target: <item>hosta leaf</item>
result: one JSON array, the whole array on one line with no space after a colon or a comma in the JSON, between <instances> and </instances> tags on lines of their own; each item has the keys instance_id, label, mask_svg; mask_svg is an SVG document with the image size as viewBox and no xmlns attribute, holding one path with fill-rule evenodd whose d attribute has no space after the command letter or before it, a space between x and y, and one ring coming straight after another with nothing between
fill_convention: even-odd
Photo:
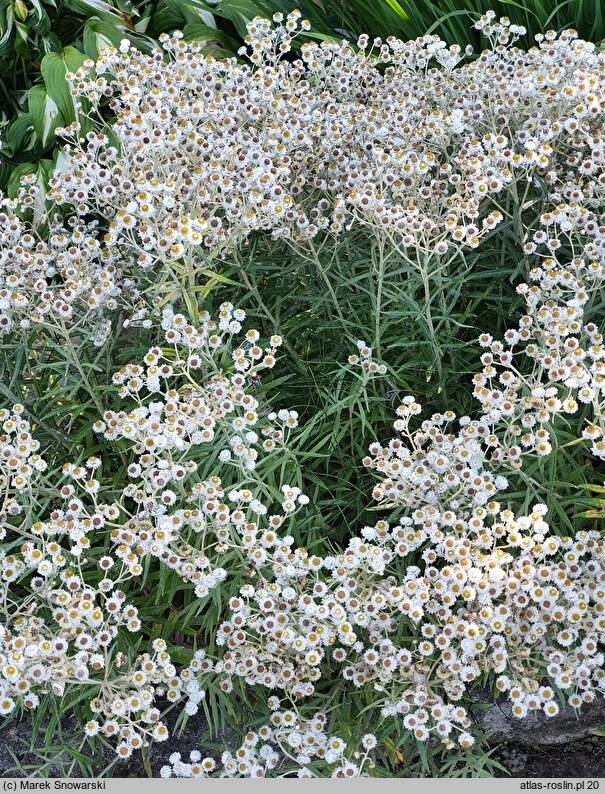
<instances>
[{"instance_id":1,"label":"hosta leaf","mask_svg":"<svg viewBox=\"0 0 605 794\"><path fill-rule=\"evenodd\" d=\"M11 121L4 131L0 148L0 153L8 158L13 159L20 154L27 153L28 158L32 156L30 152L35 146L37 139L31 120L29 113L21 113Z\"/></svg>"},{"instance_id":2,"label":"hosta leaf","mask_svg":"<svg viewBox=\"0 0 605 794\"><path fill-rule=\"evenodd\" d=\"M23 41L27 41L29 34L30 26L23 23L23 22L16 20L15 22L15 26L18 37L22 39Z\"/></svg>"},{"instance_id":3,"label":"hosta leaf","mask_svg":"<svg viewBox=\"0 0 605 794\"><path fill-rule=\"evenodd\" d=\"M215 6L211 6L201 0L187 0L189 5L201 11L208 12L216 16L228 19L233 23L239 34L243 36L247 35L246 22L258 15L271 16L270 12L266 10L261 2L254 2L251 0L230 0L226 3L219 3Z\"/></svg>"},{"instance_id":4,"label":"hosta leaf","mask_svg":"<svg viewBox=\"0 0 605 794\"><path fill-rule=\"evenodd\" d=\"M220 3L216 9L216 13L232 21L239 34L243 36L247 35L246 24L248 21L256 16L270 16L263 7L261 3L252 2L249 0L229 0L227 4Z\"/></svg>"},{"instance_id":5,"label":"hosta leaf","mask_svg":"<svg viewBox=\"0 0 605 794\"><path fill-rule=\"evenodd\" d=\"M55 170L57 170L59 174L63 174L68 172L70 161L70 153L66 151L61 147L57 147L54 152L54 160L55 158L54 166Z\"/></svg>"},{"instance_id":6,"label":"hosta leaf","mask_svg":"<svg viewBox=\"0 0 605 794\"><path fill-rule=\"evenodd\" d=\"M21 177L30 174L36 174L36 181L39 188L33 205L27 212L33 211L32 220L35 226L42 221L49 206L45 198L46 193L48 189L48 183L53 171L53 162L50 160L40 160L36 163L22 163L14 169L8 182L7 191L9 196L14 197L19 189Z\"/></svg>"},{"instance_id":7,"label":"hosta leaf","mask_svg":"<svg viewBox=\"0 0 605 794\"><path fill-rule=\"evenodd\" d=\"M14 5L13 3L14 11L16 16L21 22L25 22L29 14L29 10L26 4L21 0L14 0Z\"/></svg>"},{"instance_id":8,"label":"hosta leaf","mask_svg":"<svg viewBox=\"0 0 605 794\"><path fill-rule=\"evenodd\" d=\"M41 222L45 221L47 212L50 207L50 203L46 199L46 194L48 190L48 184L53 172L53 162L50 160L40 160L37 164L37 181L39 189L36 195L33 207L33 223L35 227Z\"/></svg>"},{"instance_id":9,"label":"hosta leaf","mask_svg":"<svg viewBox=\"0 0 605 794\"><path fill-rule=\"evenodd\" d=\"M45 13L42 17L34 16L30 18L31 30L37 35L35 40L37 49L39 50L41 46L41 39L47 35L50 31L51 25L52 24L50 19Z\"/></svg>"},{"instance_id":10,"label":"hosta leaf","mask_svg":"<svg viewBox=\"0 0 605 794\"><path fill-rule=\"evenodd\" d=\"M16 54L27 60L32 57L31 47L31 43L29 39L30 26L23 23L15 19L15 27L16 35L13 44Z\"/></svg>"},{"instance_id":11,"label":"hosta leaf","mask_svg":"<svg viewBox=\"0 0 605 794\"><path fill-rule=\"evenodd\" d=\"M70 92L70 88L65 78L66 73L76 71L86 59L85 55L73 47L68 47L60 54L51 52L44 56L40 69L49 95L55 102L62 114L67 125L76 119L75 102Z\"/></svg>"},{"instance_id":12,"label":"hosta leaf","mask_svg":"<svg viewBox=\"0 0 605 794\"><path fill-rule=\"evenodd\" d=\"M232 43L224 32L200 23L189 23L183 29L183 33L186 41L217 41L223 44L228 48L232 48Z\"/></svg>"},{"instance_id":13,"label":"hosta leaf","mask_svg":"<svg viewBox=\"0 0 605 794\"><path fill-rule=\"evenodd\" d=\"M151 19L152 18L150 13L147 13L139 18L135 23L134 28L136 32L142 34L146 33L148 27Z\"/></svg>"},{"instance_id":14,"label":"hosta leaf","mask_svg":"<svg viewBox=\"0 0 605 794\"><path fill-rule=\"evenodd\" d=\"M215 19L213 14L207 11L199 8L195 10L196 15L200 18L205 25L212 29L216 29L216 24Z\"/></svg>"},{"instance_id":15,"label":"hosta leaf","mask_svg":"<svg viewBox=\"0 0 605 794\"><path fill-rule=\"evenodd\" d=\"M108 22L96 18L91 18L86 21L83 34L84 48L86 55L92 58L97 58L101 49L108 46L119 46L120 41L124 38L125 30L121 30L116 26Z\"/></svg>"},{"instance_id":16,"label":"hosta leaf","mask_svg":"<svg viewBox=\"0 0 605 794\"><path fill-rule=\"evenodd\" d=\"M53 51L58 53L62 52L62 44L54 32L49 31L39 43L39 47L42 57L49 52Z\"/></svg>"},{"instance_id":17,"label":"hosta leaf","mask_svg":"<svg viewBox=\"0 0 605 794\"><path fill-rule=\"evenodd\" d=\"M36 172L36 167L35 163L28 162L19 164L12 172L8 182L7 191L9 197L14 198L20 185L21 177Z\"/></svg>"},{"instance_id":18,"label":"hosta leaf","mask_svg":"<svg viewBox=\"0 0 605 794\"><path fill-rule=\"evenodd\" d=\"M211 20L211 27L215 27L214 16L208 11L208 7L205 3L194 0L189 0L185 3L180 0L165 0L166 7L173 13L178 20L175 27L182 27L182 21L193 24L199 24L201 19L205 21ZM159 10L159 19L166 15ZM174 29L175 25L171 23L167 29Z\"/></svg>"},{"instance_id":19,"label":"hosta leaf","mask_svg":"<svg viewBox=\"0 0 605 794\"><path fill-rule=\"evenodd\" d=\"M104 0L65 0L66 5L80 16L87 18L95 16L116 24L123 24L132 29L132 22L130 18L130 14Z\"/></svg>"},{"instance_id":20,"label":"hosta leaf","mask_svg":"<svg viewBox=\"0 0 605 794\"><path fill-rule=\"evenodd\" d=\"M139 12L136 7L134 3L130 2L130 0L114 0L114 6L124 12L130 16L139 16Z\"/></svg>"},{"instance_id":21,"label":"hosta leaf","mask_svg":"<svg viewBox=\"0 0 605 794\"><path fill-rule=\"evenodd\" d=\"M9 45L14 26L14 12L10 3L2 3L0 6L0 52L4 46L5 47Z\"/></svg>"},{"instance_id":22,"label":"hosta leaf","mask_svg":"<svg viewBox=\"0 0 605 794\"><path fill-rule=\"evenodd\" d=\"M153 9L149 20L148 27L155 32L164 31L168 32L177 29L181 29L184 23L188 21L195 21L194 19L188 20L183 11L184 5L176 3L172 4L166 0L161 0Z\"/></svg>"},{"instance_id":23,"label":"hosta leaf","mask_svg":"<svg viewBox=\"0 0 605 794\"><path fill-rule=\"evenodd\" d=\"M46 147L48 143L52 138L56 128L64 124L64 118L58 106L52 97L48 95L46 88L43 86L33 86L28 93L28 105L31 121L37 136L42 145Z\"/></svg>"}]
</instances>

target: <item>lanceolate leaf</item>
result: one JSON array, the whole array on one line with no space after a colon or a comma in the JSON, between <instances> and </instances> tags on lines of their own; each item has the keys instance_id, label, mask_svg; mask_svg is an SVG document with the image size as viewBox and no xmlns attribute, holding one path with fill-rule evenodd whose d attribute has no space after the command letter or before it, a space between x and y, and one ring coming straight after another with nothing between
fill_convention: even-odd
<instances>
[{"instance_id":1,"label":"lanceolate leaf","mask_svg":"<svg viewBox=\"0 0 605 794\"><path fill-rule=\"evenodd\" d=\"M408 20L409 18L407 14L399 4L396 0L386 0L389 6L399 15L402 20Z\"/></svg>"},{"instance_id":2,"label":"lanceolate leaf","mask_svg":"<svg viewBox=\"0 0 605 794\"><path fill-rule=\"evenodd\" d=\"M270 8L264 8L262 2L254 0L228 0L228 2L220 2L216 5L212 6L200 0L188 0L187 4L202 11L209 12L214 15L231 21L241 36L247 35L246 26L247 21L258 15L271 16ZM178 0L172 0L172 3L178 3Z\"/></svg>"},{"instance_id":3,"label":"lanceolate leaf","mask_svg":"<svg viewBox=\"0 0 605 794\"><path fill-rule=\"evenodd\" d=\"M216 23L208 5L200 0L187 0L187 3L180 0L165 0L166 7L176 15L189 23L196 24L202 23L215 29Z\"/></svg>"},{"instance_id":4,"label":"lanceolate leaf","mask_svg":"<svg viewBox=\"0 0 605 794\"><path fill-rule=\"evenodd\" d=\"M3 132L0 149L0 154L8 158L22 160L36 155L32 151L36 145L37 139L31 120L29 113L21 113L10 122Z\"/></svg>"},{"instance_id":5,"label":"lanceolate leaf","mask_svg":"<svg viewBox=\"0 0 605 794\"><path fill-rule=\"evenodd\" d=\"M15 52L21 57L27 59L31 57L29 36L30 26L15 19L15 27L16 35L14 43Z\"/></svg>"},{"instance_id":6,"label":"lanceolate leaf","mask_svg":"<svg viewBox=\"0 0 605 794\"><path fill-rule=\"evenodd\" d=\"M40 0L28 0L31 4L38 19L42 19L47 16L47 15L40 2Z\"/></svg>"},{"instance_id":7,"label":"lanceolate leaf","mask_svg":"<svg viewBox=\"0 0 605 794\"><path fill-rule=\"evenodd\" d=\"M14 13L10 0L0 0L0 51L9 43L13 31L14 21Z\"/></svg>"},{"instance_id":8,"label":"lanceolate leaf","mask_svg":"<svg viewBox=\"0 0 605 794\"><path fill-rule=\"evenodd\" d=\"M232 22L241 36L247 35L246 24L248 21L258 15L271 16L263 7L263 3L249 0L230 0L226 3L220 3L217 7L215 13L228 19Z\"/></svg>"}]
</instances>

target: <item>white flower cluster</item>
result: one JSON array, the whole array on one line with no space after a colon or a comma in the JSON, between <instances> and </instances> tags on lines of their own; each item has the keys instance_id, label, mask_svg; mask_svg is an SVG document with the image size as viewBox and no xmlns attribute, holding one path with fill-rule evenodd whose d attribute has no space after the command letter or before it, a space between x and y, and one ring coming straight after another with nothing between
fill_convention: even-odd
<instances>
[{"instance_id":1,"label":"white flower cluster","mask_svg":"<svg viewBox=\"0 0 605 794\"><path fill-rule=\"evenodd\" d=\"M411 396L401 403L395 428L401 435L386 446L373 444L365 464L382 475L373 497L395 510L396 519L364 528L342 553L308 559L314 574L290 569L280 582L245 588L232 600L226 652L214 672L283 691L296 700L312 694L335 660L354 687L372 686L374 703L385 717L399 714L418 742L436 736L449 745L454 734L462 747L474 743L466 710L457 704L469 687L491 672L497 689L508 694L517 718L539 709L552 718L558 713L561 692L573 709L605 693L605 550L600 531L579 531L574 538L559 534L546 523L547 505L537 504L525 515L503 504L510 477L530 458L550 455L557 446L557 428L575 422L578 439L587 441L593 457L602 459L605 448L605 347L590 312L605 277L605 228L600 224L605 180L601 142L587 131L603 117L603 103L595 74L579 80L592 91L586 106L578 106L579 119L564 128L573 136L571 148L559 147L565 164L544 173L552 207L539 216L539 229L527 231L524 253L539 261L530 272L531 284L518 287L528 304L517 328L506 331L502 343L483 333L480 338L482 371L474 377L474 393L482 408L478 418L463 417L456 426L454 413L436 414L412 428L421 407ZM556 76L562 49L571 42L546 36ZM527 162L534 162L535 144L527 138ZM589 408L587 421L579 406ZM504 24L493 28L500 37Z\"/></svg>"},{"instance_id":2,"label":"white flower cluster","mask_svg":"<svg viewBox=\"0 0 605 794\"><path fill-rule=\"evenodd\" d=\"M263 481L263 455L283 451L298 414L283 408L265 417L249 385L259 372L274 365L280 336L263 346L253 330L234 348L245 314L224 303L214 321L186 293L187 316L166 305L161 318L164 342L113 376L126 408L104 413L94 430L129 458L128 483L120 493L99 474L100 458L66 464L59 499L45 518L19 520L19 495L45 467L19 405L4 413L0 476L10 497L1 517L11 550L1 554L0 713L37 705L39 694L85 685L96 688L87 734L116 737L120 756L168 734L156 701L182 702L188 715L196 712L209 676L228 694L235 678L284 695L271 697L272 720L215 768L213 759L173 757L162 775L265 775L293 759L303 777L319 759L336 775L360 775L365 760L352 760L312 702L319 683L340 676L354 688L365 687L382 717L399 716L416 740L472 746L471 719L460 703L468 687L486 678L507 694L518 717L539 709L554 717L560 692L574 708L605 692L605 545L595 529L564 537L547 523L548 504L516 510L506 489L527 461L556 452L561 426L598 461L605 458L605 347L592 315L605 274L605 153L601 131L605 106L605 56L571 33L544 35L528 53L512 46L520 30L488 13L478 24L494 43L472 63L431 35L413 42L305 43L297 60L285 59L300 16L252 21L247 42L252 66L202 56L199 46L176 37L164 43L170 58L112 49L74 75L74 95L88 101L93 114L108 97L117 118L111 134L91 133L61 159L48 198L73 213L67 222L51 217L47 242L41 242L26 214L41 199L29 181L0 218L0 329L31 323L104 341L110 315L120 302L150 327L149 308L165 304L166 283L195 285L209 253L220 257L258 230L303 244L322 234L338 235L354 223L403 251L434 264L478 245L504 221L518 225L523 255L536 263L519 292L526 300L525 313L500 341L481 334L481 371L473 378L479 416L457 418L449 411L416 421L422 409L410 395L397 410L396 439L372 446L364 464L379 474L373 497L392 513L329 554L311 552L280 529L309 502L298 486ZM216 632L217 660L197 652L190 665L178 672L162 639L133 661L116 649L118 632L138 632L142 621L130 598L152 563L175 571L199 599L223 583L235 565L250 579L230 599ZM383 374L363 341L349 363ZM286 698L297 707L307 697L310 717L280 707ZM222 474L199 475L200 468L215 461ZM370 734L364 740L366 756L376 742ZM86 219L101 214L108 228Z\"/></svg>"},{"instance_id":3,"label":"white flower cluster","mask_svg":"<svg viewBox=\"0 0 605 794\"><path fill-rule=\"evenodd\" d=\"M40 443L32 437L30 424L23 416L24 406L16 403L11 410L0 409L0 482L3 497L0 506L0 541L6 537L5 523L9 516L19 515L23 510L23 495L30 490L41 472L46 470L47 464L43 457L38 454Z\"/></svg>"},{"instance_id":4,"label":"white flower cluster","mask_svg":"<svg viewBox=\"0 0 605 794\"><path fill-rule=\"evenodd\" d=\"M154 739L160 741L169 736L156 701L181 702L187 714L195 714L204 695L196 674L211 668L202 650L179 673L162 639L153 640L153 653L130 659L116 647L120 629L136 634L142 629L138 610L127 598L137 590L151 559L178 572L182 580L193 584L196 597L203 598L228 575L208 555L212 553L220 561L231 548L241 555L233 560L259 572L281 561L293 538L276 534L283 523L309 501L296 487L283 486L278 495L284 513L271 514L253 490L258 449L267 454L282 448L297 420L295 412L279 412L270 426L258 415L259 403L247 390L247 379L272 366L281 338L273 336L269 347L261 348L257 331L247 331L243 345L233 347L232 336L240 332L245 313L223 303L217 322L204 314L195 328L168 306L164 312L165 348L151 348L143 364L124 367L113 380L124 399L135 399L138 405L131 411L109 412L94 428L112 442L124 438L137 457L127 468L132 481L118 494L102 481L102 459L93 455L80 464L63 465L64 485L48 486L57 504L44 519L35 520L12 498L5 504L1 527L11 549L20 538L18 549L0 553L0 715L10 714L21 704L34 709L45 692L61 696L68 687L88 685L94 693L89 707L96 716L85 727L86 734L116 738L118 756L125 758ZM21 416L23 405L1 413L3 431L0 461L3 490L9 495L31 487L36 472L46 468L28 424ZM198 464L191 456L214 440L224 444L231 454L218 457L230 480L243 482L225 493L219 476L195 480Z\"/></svg>"},{"instance_id":5,"label":"white flower cluster","mask_svg":"<svg viewBox=\"0 0 605 794\"><path fill-rule=\"evenodd\" d=\"M203 56L199 44L184 42L179 33L164 41L164 49L145 56L133 49L109 49L74 73L72 94L82 101L81 113L101 120L108 99L117 119L110 132L90 132L80 140L78 124L65 133L73 145L65 147L45 198L30 178L15 201L4 200L0 241L0 331L37 322L80 324L99 345L108 336L111 313L119 303L129 312L150 309L158 280L180 294L183 282L207 271L208 261L239 246L259 229L304 247L321 234L339 236L354 224L385 238L405 255L431 261L431 270L445 267L463 247L476 248L505 218L507 197L516 202L539 194L539 184L553 185L570 166L598 187L600 94L605 61L590 43L578 41L575 33L547 34L527 53L511 45L519 30L489 17L481 25L495 45L467 64L459 47L448 47L434 35L407 43L391 37L385 42L305 42L297 59L286 58L298 29L304 26L295 12L275 24L257 18L250 23L246 49L252 64ZM51 224L45 241L38 240L36 221ZM71 214L68 223L44 208L51 205ZM103 216L103 226L89 218Z\"/></svg>"},{"instance_id":6,"label":"white flower cluster","mask_svg":"<svg viewBox=\"0 0 605 794\"><path fill-rule=\"evenodd\" d=\"M71 329L86 328L94 344L101 346L110 334L111 324L107 315L117 307L121 288L130 284L120 279L129 256L128 252L109 249L102 241L97 223L73 218L66 224L59 215L48 220L49 228L42 240L37 232L37 224L27 217L30 206L40 200L40 189L32 177L23 177L21 190L17 199L0 198L0 334L4 335L17 328L27 331L33 326L59 326L68 324Z\"/></svg>"},{"instance_id":7,"label":"white flower cluster","mask_svg":"<svg viewBox=\"0 0 605 794\"><path fill-rule=\"evenodd\" d=\"M173 753L169 758L169 763L160 770L160 777L187 777L202 778L210 776L224 778L261 778L269 776L273 770L301 778L325 777L342 778L353 778L362 775L369 753L378 744L374 734L365 734L362 740L362 753L358 752L355 761L347 758L347 745L341 737L326 733L328 721L326 714L316 713L309 719L302 718L295 710L281 710L279 697L272 696L269 700L271 715L269 723L247 733L241 746L234 752L226 751L222 753L220 767L212 757L203 758L198 750L191 751L188 762L183 760L180 752ZM314 772L307 766L313 762ZM319 762L321 771L317 771Z\"/></svg>"},{"instance_id":8,"label":"white flower cluster","mask_svg":"<svg viewBox=\"0 0 605 794\"><path fill-rule=\"evenodd\" d=\"M107 412L94 428L109 440L124 438L132 442L141 459L128 471L133 476L142 476L148 484L147 490L155 488L154 483L160 476L164 485L174 479L183 480L186 471L169 472L166 463L165 451L183 454L193 445L213 442L219 429L224 431L226 446L221 452L221 461L239 461L244 468L251 470L255 468L260 437L255 429L259 422L258 401L244 389L247 380L263 370L274 366L276 349L282 343L279 336L272 337L271 346L264 349L257 344L259 333L251 330L246 335L244 345L231 351L234 374L227 378L214 363L215 356L223 352L233 334L239 332L245 312L235 310L235 320L231 319L233 306L224 303L221 307L222 320L218 325L204 312L198 327L191 326L182 314L175 314L170 306L164 310L162 324L166 339L173 349L165 353L159 348L151 348L144 358L145 365L127 365L113 375L113 382L120 387L121 398L137 395L143 389L149 394L162 393L163 400L144 405L140 403L133 411ZM179 395L176 389L165 388L169 381L185 377L189 382ZM193 379L200 368L209 372L209 380L199 389ZM273 435L274 427L264 429L264 435ZM279 432L276 440L283 440L283 432ZM160 471L157 465L158 455L162 462Z\"/></svg>"},{"instance_id":9,"label":"white flower cluster","mask_svg":"<svg viewBox=\"0 0 605 794\"><path fill-rule=\"evenodd\" d=\"M387 368L385 364L373 359L373 350L362 340L358 340L356 344L358 353L349 355L348 360L348 364L359 366L366 375L383 375L387 373Z\"/></svg>"},{"instance_id":10,"label":"white flower cluster","mask_svg":"<svg viewBox=\"0 0 605 794\"><path fill-rule=\"evenodd\" d=\"M142 265L149 266L155 256L169 263L196 259L200 244L213 252L228 250L257 229L269 230L273 236L304 241L326 231L336 235L355 222L397 237L404 247L416 246L441 258L453 244L474 247L505 218L499 208L486 213L486 201L535 173L551 179L559 158L558 144L571 132L584 132L579 121L599 108L592 88L604 65L593 47L567 32L554 42L551 36L527 53L508 45L518 30L497 23L500 44L466 65L456 47L449 48L435 35L405 43L392 37L369 48L366 36L353 47L347 42L304 43L297 61L284 58L298 24L296 12L284 27L258 18L249 23L248 52L253 66L200 56L199 45L185 42L177 35L163 43L172 60L165 64L161 54L110 51L74 75L74 94L95 106L109 96L118 119L110 137L90 134L84 147L54 181L51 195L59 205L69 200L83 216L93 207L102 207L110 220L109 243L140 248ZM427 68L434 58L438 64L455 57L456 68ZM589 79L577 84L578 68ZM507 129L507 134L494 134L494 127Z\"/></svg>"},{"instance_id":11,"label":"white flower cluster","mask_svg":"<svg viewBox=\"0 0 605 794\"><path fill-rule=\"evenodd\" d=\"M330 657L342 666L342 676L356 687L373 685L384 716L400 714L418 741L435 734L448 743L456 729L459 743L468 747L470 722L464 708L451 706L488 672L495 674L497 688L511 697L515 717L540 708L548 717L558 714L557 691L565 693L569 706L578 707L605 693L605 547L599 530L581 531L571 538L553 531L545 520L547 505L537 504L525 515L502 504L511 477L529 457L549 455L556 438L557 427L577 413L580 401L592 409L586 430L578 417L577 434L589 440L594 457L602 457L605 386L602 363L605 353L597 326L585 316L605 277L604 228L597 226L593 213L558 204L556 219L575 217L576 222L558 234L562 249L578 253L570 262L553 260L550 250L533 252L543 262L530 273L534 285L520 288L529 303L517 330L506 331L504 344L483 333L480 337L482 372L473 379L482 410L478 418L463 417L456 428L454 413L435 414L412 429L422 407L409 396L402 401L395 426L400 435L385 446L373 444L364 463L381 474L373 498L395 511L396 521L382 520L363 529L340 554L308 559L308 572L289 568L275 584L242 588L240 598L232 599L227 651L214 672L243 677L247 683L282 689L295 699L312 694ZM540 222L552 225L552 212Z\"/></svg>"}]
</instances>

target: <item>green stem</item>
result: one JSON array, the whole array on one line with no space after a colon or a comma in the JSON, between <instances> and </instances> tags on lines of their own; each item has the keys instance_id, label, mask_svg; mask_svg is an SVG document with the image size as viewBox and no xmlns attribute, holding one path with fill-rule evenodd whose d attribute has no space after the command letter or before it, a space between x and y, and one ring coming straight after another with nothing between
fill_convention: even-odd
<instances>
[{"instance_id":1,"label":"green stem","mask_svg":"<svg viewBox=\"0 0 605 794\"><path fill-rule=\"evenodd\" d=\"M68 350L71 355L71 359L79 374L84 384L89 395L92 399L99 412L99 418L102 418L105 409L91 385L85 371L80 362L78 353L73 344L65 325L65 321L61 318L61 327L64 339Z\"/></svg>"},{"instance_id":2,"label":"green stem","mask_svg":"<svg viewBox=\"0 0 605 794\"><path fill-rule=\"evenodd\" d=\"M384 249L384 238L379 236L378 245L377 280L376 297L375 322L375 341L376 355L379 360L382 358L381 333L381 315L385 264Z\"/></svg>"},{"instance_id":3,"label":"green stem","mask_svg":"<svg viewBox=\"0 0 605 794\"><path fill-rule=\"evenodd\" d=\"M425 301L425 309L424 314L426 323L429 330L431 344L435 358L437 372L439 379L440 385L442 385L443 371L441 357L441 351L437 339L434 326L431 308L431 299L430 284L426 260L421 263L419 270L423 285Z\"/></svg>"},{"instance_id":4,"label":"green stem","mask_svg":"<svg viewBox=\"0 0 605 794\"><path fill-rule=\"evenodd\" d=\"M311 259L317 268L323 280L330 295L335 310L344 327L348 332L348 325L340 306L334 289L321 262L316 249L312 241L310 241L310 245Z\"/></svg>"},{"instance_id":5,"label":"green stem","mask_svg":"<svg viewBox=\"0 0 605 794\"><path fill-rule=\"evenodd\" d=\"M271 324L273 332L279 332L278 322L263 300L257 286L251 282L241 262L240 262L239 272L246 287L254 298L257 304ZM301 363L299 357L286 336L282 340L284 348L291 354L293 360L301 372L306 373L306 369Z\"/></svg>"}]
</instances>

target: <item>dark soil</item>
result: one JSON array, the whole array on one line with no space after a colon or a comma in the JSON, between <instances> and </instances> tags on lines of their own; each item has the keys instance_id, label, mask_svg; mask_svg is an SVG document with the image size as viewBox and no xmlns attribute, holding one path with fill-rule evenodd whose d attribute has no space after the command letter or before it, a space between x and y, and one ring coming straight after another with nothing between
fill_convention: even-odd
<instances>
[{"instance_id":1,"label":"dark soil","mask_svg":"<svg viewBox=\"0 0 605 794\"><path fill-rule=\"evenodd\" d=\"M605 737L591 736L562 745L517 745L510 743L501 744L493 757L509 772L497 772L498 777L532 778L605 778ZM42 730L32 748L30 719L13 720L0 729L0 777L40 776L45 777L56 777L64 775L73 759L61 746L44 748L44 730ZM180 736L172 735L167 742L153 744L147 752L147 762L139 752L126 761L117 761L108 776L142 778L148 777L150 770L154 777L159 776L159 768L166 763L169 755L176 751L182 752L184 759L190 750L199 747L200 740L207 732L207 725L200 714L189 720ZM81 731L72 719L62 719L63 744L78 749L80 737L69 744L70 735L81 737ZM94 758L95 764L89 768L91 776L98 775L114 761L115 753L108 748ZM208 754L216 757L229 743L228 739L208 742ZM76 762L71 773L74 776L87 776L85 770ZM85 744L81 751L90 757L91 749ZM18 767L10 751L18 758Z\"/></svg>"},{"instance_id":2,"label":"dark soil","mask_svg":"<svg viewBox=\"0 0 605 794\"><path fill-rule=\"evenodd\" d=\"M201 712L190 720L178 734L173 730L174 718L168 717L166 721L171 731L169 740L159 743L154 741L145 752L145 757L139 751L126 760L118 759L112 748L95 746L95 754L87 743L80 749L82 731L72 716L61 720L61 738L54 736L50 743L58 743L56 748L45 746L44 726L33 743L31 721L27 716L20 720L14 719L0 729L0 777L63 777L75 759L63 748L69 746L91 759L93 763L82 765L76 760L71 771L72 777L95 777L107 770L106 777L126 777L143 778L151 776L158 777L160 768L168 762L168 757L175 751L182 752L184 759L188 758L189 751L198 748L200 740L209 733L207 724ZM208 755L219 756L228 744L227 740L208 739Z\"/></svg>"},{"instance_id":3,"label":"dark soil","mask_svg":"<svg viewBox=\"0 0 605 794\"><path fill-rule=\"evenodd\" d=\"M565 745L527 746L508 744L501 747L497 752L495 757L509 772L512 777L525 778L605 778L605 738L594 736L575 741ZM505 777L504 773L499 773L498 777Z\"/></svg>"}]
</instances>

